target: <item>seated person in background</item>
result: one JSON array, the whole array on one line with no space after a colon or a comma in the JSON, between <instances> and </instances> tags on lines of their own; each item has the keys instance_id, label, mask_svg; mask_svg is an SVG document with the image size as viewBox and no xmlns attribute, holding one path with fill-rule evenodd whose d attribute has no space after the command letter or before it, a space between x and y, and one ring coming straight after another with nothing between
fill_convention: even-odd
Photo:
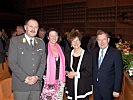
<instances>
[{"instance_id":1,"label":"seated person in background","mask_svg":"<svg viewBox=\"0 0 133 100\"><path fill-rule=\"evenodd\" d=\"M5 61L5 54L4 45L2 41L2 32L0 30L0 67L2 67L3 70L4 69L4 65L3 64ZM0 68L0 69L1 69L1 68Z\"/></svg>"}]
</instances>

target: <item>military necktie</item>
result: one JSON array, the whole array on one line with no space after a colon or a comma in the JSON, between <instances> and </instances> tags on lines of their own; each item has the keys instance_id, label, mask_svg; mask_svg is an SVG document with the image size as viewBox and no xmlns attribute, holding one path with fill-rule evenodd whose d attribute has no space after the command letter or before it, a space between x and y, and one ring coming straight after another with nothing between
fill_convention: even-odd
<instances>
[{"instance_id":1,"label":"military necktie","mask_svg":"<svg viewBox=\"0 0 133 100\"><path fill-rule=\"evenodd\" d=\"M32 41L34 40L30 39L30 45L33 49L33 44Z\"/></svg>"}]
</instances>

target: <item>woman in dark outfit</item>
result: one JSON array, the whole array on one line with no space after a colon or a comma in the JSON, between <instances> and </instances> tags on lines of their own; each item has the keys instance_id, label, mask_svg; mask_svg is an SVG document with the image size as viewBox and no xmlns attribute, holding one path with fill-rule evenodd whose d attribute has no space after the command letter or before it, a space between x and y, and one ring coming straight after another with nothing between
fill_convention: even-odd
<instances>
[{"instance_id":1,"label":"woman in dark outfit","mask_svg":"<svg viewBox=\"0 0 133 100\"><path fill-rule=\"evenodd\" d=\"M67 76L68 76L66 84L66 88L67 98L70 100L89 100L89 95L92 94L92 85L91 87L92 83L92 60L90 52L86 51L80 47L81 43L81 33L76 29L75 29L71 31L68 37L69 40L73 49L71 52L67 53L66 54L66 62Z\"/></svg>"}]
</instances>

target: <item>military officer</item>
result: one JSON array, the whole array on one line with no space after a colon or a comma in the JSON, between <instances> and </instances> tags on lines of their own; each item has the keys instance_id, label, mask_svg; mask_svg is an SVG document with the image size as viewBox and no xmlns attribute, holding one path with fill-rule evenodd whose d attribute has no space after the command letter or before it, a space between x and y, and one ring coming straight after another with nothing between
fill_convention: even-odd
<instances>
[{"instance_id":1,"label":"military officer","mask_svg":"<svg viewBox=\"0 0 133 100\"><path fill-rule=\"evenodd\" d=\"M40 38L35 37L37 33L39 26L38 22L34 19L29 19L31 20L26 21L24 28L25 28L26 32L25 34L15 37L14 37L10 40L9 53L8 61L9 63L9 67L11 68L12 72L12 83L13 87L14 95L15 100L39 100L41 89L41 81L42 77L45 67L45 60L46 62L45 55L45 45L43 41L44 40L38 39Z\"/></svg>"}]
</instances>

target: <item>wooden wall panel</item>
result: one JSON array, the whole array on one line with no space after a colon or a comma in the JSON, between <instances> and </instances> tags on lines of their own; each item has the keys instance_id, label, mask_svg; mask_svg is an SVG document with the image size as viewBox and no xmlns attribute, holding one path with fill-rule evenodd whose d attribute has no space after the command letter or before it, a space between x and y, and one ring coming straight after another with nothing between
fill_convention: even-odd
<instances>
[{"instance_id":1,"label":"wooden wall panel","mask_svg":"<svg viewBox=\"0 0 133 100\"><path fill-rule=\"evenodd\" d=\"M128 23L119 23L121 22L117 23L117 26L115 34L121 34L123 39L126 40L133 40L133 32L132 34L133 30L133 25Z\"/></svg>"},{"instance_id":2,"label":"wooden wall panel","mask_svg":"<svg viewBox=\"0 0 133 100\"><path fill-rule=\"evenodd\" d=\"M62 0L63 3L69 3L82 2L86 2L88 0Z\"/></svg>"},{"instance_id":3,"label":"wooden wall panel","mask_svg":"<svg viewBox=\"0 0 133 100\"><path fill-rule=\"evenodd\" d=\"M55 5L63 3L62 2L62 0L47 0L47 5Z\"/></svg>"},{"instance_id":4,"label":"wooden wall panel","mask_svg":"<svg viewBox=\"0 0 133 100\"><path fill-rule=\"evenodd\" d=\"M120 6L124 6L133 5L133 0L117 0L118 3L116 3Z\"/></svg>"},{"instance_id":5,"label":"wooden wall panel","mask_svg":"<svg viewBox=\"0 0 133 100\"><path fill-rule=\"evenodd\" d=\"M81 2L85 2L88 0L26 0L26 7L29 8L33 8L45 6L56 5L64 3L70 3Z\"/></svg>"},{"instance_id":6,"label":"wooden wall panel","mask_svg":"<svg viewBox=\"0 0 133 100\"><path fill-rule=\"evenodd\" d=\"M116 0L87 0L88 9L89 8L94 8L107 7L115 6L116 2L115 4Z\"/></svg>"},{"instance_id":7,"label":"wooden wall panel","mask_svg":"<svg viewBox=\"0 0 133 100\"><path fill-rule=\"evenodd\" d=\"M26 7L29 8L41 7L43 4L43 6L48 5L55 5L63 3L67 3L82 2L86 2L89 8L93 8L104 7L109 7L117 5L121 6L132 5L133 5L133 0L26 0Z\"/></svg>"},{"instance_id":8,"label":"wooden wall panel","mask_svg":"<svg viewBox=\"0 0 133 100\"><path fill-rule=\"evenodd\" d=\"M44 0L26 0L26 8L37 8L42 6L42 1Z\"/></svg>"},{"instance_id":9,"label":"wooden wall panel","mask_svg":"<svg viewBox=\"0 0 133 100\"><path fill-rule=\"evenodd\" d=\"M124 6L133 5L133 0L86 0L87 2L87 4L89 8L93 8L106 7L116 6L116 5L120 6Z\"/></svg>"},{"instance_id":10,"label":"wooden wall panel","mask_svg":"<svg viewBox=\"0 0 133 100\"><path fill-rule=\"evenodd\" d=\"M117 34L117 33L122 35L122 39L128 41L133 41L133 28L129 29L130 28L119 28L117 29L115 34Z\"/></svg>"},{"instance_id":11,"label":"wooden wall panel","mask_svg":"<svg viewBox=\"0 0 133 100\"><path fill-rule=\"evenodd\" d=\"M27 16L36 17L40 21L39 23L48 27L48 28L54 26L58 26L57 28L61 30L62 32L69 31L70 31L70 29L74 27L78 28L86 33L91 35L95 35L96 31L99 29L105 30L106 31L111 32L114 34L121 34L124 36L125 40L132 40L132 36L131 34L133 30L131 29L132 25L130 24L124 24L121 22L118 21L123 17L120 17L120 16L123 12L128 14L126 15L133 20L133 8L132 10L133 4L133 0L27 0L26 4L27 6Z\"/></svg>"}]
</instances>

